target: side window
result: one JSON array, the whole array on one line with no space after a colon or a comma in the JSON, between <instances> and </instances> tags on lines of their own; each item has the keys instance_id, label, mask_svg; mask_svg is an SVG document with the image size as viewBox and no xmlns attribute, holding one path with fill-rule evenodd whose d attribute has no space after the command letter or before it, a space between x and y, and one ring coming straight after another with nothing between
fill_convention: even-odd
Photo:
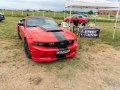
<instances>
[{"instance_id":1,"label":"side window","mask_svg":"<svg viewBox=\"0 0 120 90\"><path fill-rule=\"evenodd\" d=\"M75 18L75 16L72 16L72 18Z\"/></svg>"},{"instance_id":2,"label":"side window","mask_svg":"<svg viewBox=\"0 0 120 90\"><path fill-rule=\"evenodd\" d=\"M78 18L82 18L82 16L78 16Z\"/></svg>"}]
</instances>

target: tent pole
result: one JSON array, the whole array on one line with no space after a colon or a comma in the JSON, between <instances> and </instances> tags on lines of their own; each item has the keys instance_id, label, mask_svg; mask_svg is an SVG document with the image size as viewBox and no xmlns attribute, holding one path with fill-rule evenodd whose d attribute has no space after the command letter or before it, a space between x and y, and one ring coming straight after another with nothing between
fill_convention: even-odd
<instances>
[{"instance_id":1,"label":"tent pole","mask_svg":"<svg viewBox=\"0 0 120 90\"><path fill-rule=\"evenodd\" d=\"M2 11L3 15L4 13L4 8Z\"/></svg>"},{"instance_id":2,"label":"tent pole","mask_svg":"<svg viewBox=\"0 0 120 90\"><path fill-rule=\"evenodd\" d=\"M108 14L108 20L110 20L110 11Z\"/></svg>"},{"instance_id":3,"label":"tent pole","mask_svg":"<svg viewBox=\"0 0 120 90\"><path fill-rule=\"evenodd\" d=\"M32 11L32 15L34 16L34 11Z\"/></svg>"},{"instance_id":4,"label":"tent pole","mask_svg":"<svg viewBox=\"0 0 120 90\"><path fill-rule=\"evenodd\" d=\"M95 20L94 23L96 27L96 18L97 18L95 13Z\"/></svg>"},{"instance_id":5,"label":"tent pole","mask_svg":"<svg viewBox=\"0 0 120 90\"><path fill-rule=\"evenodd\" d=\"M119 14L120 7L119 7L117 12L116 15L116 19L114 28L113 37L113 41L115 38L115 36L117 25ZM120 5L119 4L119 6L120 6Z\"/></svg>"},{"instance_id":6,"label":"tent pole","mask_svg":"<svg viewBox=\"0 0 120 90\"><path fill-rule=\"evenodd\" d=\"M23 17L24 13L22 9L22 14L21 14Z\"/></svg>"},{"instance_id":7,"label":"tent pole","mask_svg":"<svg viewBox=\"0 0 120 90\"><path fill-rule=\"evenodd\" d=\"M44 13L44 11L41 12L43 12L43 16L45 16Z\"/></svg>"},{"instance_id":8,"label":"tent pole","mask_svg":"<svg viewBox=\"0 0 120 90\"><path fill-rule=\"evenodd\" d=\"M54 9L54 17L56 17L56 14Z\"/></svg>"}]
</instances>

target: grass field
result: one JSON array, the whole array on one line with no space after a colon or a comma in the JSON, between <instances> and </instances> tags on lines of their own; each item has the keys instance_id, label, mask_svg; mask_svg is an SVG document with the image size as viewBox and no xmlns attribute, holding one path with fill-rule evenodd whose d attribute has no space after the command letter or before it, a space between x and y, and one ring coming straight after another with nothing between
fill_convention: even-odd
<instances>
[{"instance_id":1,"label":"grass field","mask_svg":"<svg viewBox=\"0 0 120 90\"><path fill-rule=\"evenodd\" d=\"M28 14L31 16L43 16L52 17L56 19L64 19L64 18L69 16L71 14L68 12L54 11L36 11L32 12L34 11L29 11L15 10L4 10L2 11L1 9L0 13L4 13L5 16L22 17L23 17L27 15ZM112 17L109 17L109 15L98 15L97 18L98 21L107 22L111 21L109 22L115 22L115 15L112 15ZM94 19L95 17L95 15L89 15L90 19ZM119 20L120 22L120 17ZM73 13L72 15L74 15Z\"/></svg>"},{"instance_id":2,"label":"grass field","mask_svg":"<svg viewBox=\"0 0 120 90\"><path fill-rule=\"evenodd\" d=\"M53 12L49 11L38 11L40 12L35 11L37 12L27 11L15 10L11 11L13 10L4 10L4 12L0 11L3 13L4 13L5 16L9 16L18 17L23 17L27 15L27 14L31 16L44 16L51 17L59 19L64 19L64 13L62 12L63 13L59 12L55 11L56 12L52 11ZM65 16L66 14L66 18L68 14L66 12Z\"/></svg>"},{"instance_id":3,"label":"grass field","mask_svg":"<svg viewBox=\"0 0 120 90\"><path fill-rule=\"evenodd\" d=\"M113 31L114 23L104 22L97 22L97 24L101 29L101 31L100 38L96 39L86 38L78 38L79 43L78 52L77 56L73 58L69 59L66 59L49 63L36 63L31 60L26 58L23 47L23 42L18 39L17 34L16 25L18 21L21 17L14 17L8 16L10 17L6 17L6 21L0 22L0 90L120 90L120 29L116 29L118 30L116 32L115 40L112 40L112 35ZM56 21L60 22L63 20L58 20ZM120 28L120 22L118 25L119 27Z\"/></svg>"}]
</instances>

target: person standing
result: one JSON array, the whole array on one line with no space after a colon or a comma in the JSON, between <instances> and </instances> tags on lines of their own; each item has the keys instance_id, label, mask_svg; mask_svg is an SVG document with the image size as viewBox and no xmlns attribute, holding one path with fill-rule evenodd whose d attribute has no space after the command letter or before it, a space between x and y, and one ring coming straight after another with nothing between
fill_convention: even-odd
<instances>
[{"instance_id":1,"label":"person standing","mask_svg":"<svg viewBox=\"0 0 120 90\"><path fill-rule=\"evenodd\" d=\"M26 16L29 16L28 12Z\"/></svg>"},{"instance_id":2,"label":"person standing","mask_svg":"<svg viewBox=\"0 0 120 90\"><path fill-rule=\"evenodd\" d=\"M73 27L72 31L74 34L75 30L74 32L75 28L78 28L79 24L79 23L77 16L73 22Z\"/></svg>"}]
</instances>

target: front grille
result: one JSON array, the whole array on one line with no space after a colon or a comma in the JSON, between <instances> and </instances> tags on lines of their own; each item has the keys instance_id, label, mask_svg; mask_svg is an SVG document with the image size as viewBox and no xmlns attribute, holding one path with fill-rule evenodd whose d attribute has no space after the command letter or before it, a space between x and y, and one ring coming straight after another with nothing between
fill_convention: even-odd
<instances>
[{"instance_id":1,"label":"front grille","mask_svg":"<svg viewBox=\"0 0 120 90\"><path fill-rule=\"evenodd\" d=\"M74 42L74 40L70 40L72 41L67 41L55 42L54 45L50 45L49 43L45 43L44 46L45 47L54 47L63 48L67 48L68 45L72 45Z\"/></svg>"},{"instance_id":2,"label":"front grille","mask_svg":"<svg viewBox=\"0 0 120 90\"><path fill-rule=\"evenodd\" d=\"M71 42L67 41L65 41L57 42L55 43L55 47L62 48L67 48L68 45L72 45L74 42L74 40L69 41Z\"/></svg>"},{"instance_id":3,"label":"front grille","mask_svg":"<svg viewBox=\"0 0 120 90\"><path fill-rule=\"evenodd\" d=\"M59 48L67 48L67 41L63 41L61 42L54 43L57 44L55 46Z\"/></svg>"}]
</instances>

